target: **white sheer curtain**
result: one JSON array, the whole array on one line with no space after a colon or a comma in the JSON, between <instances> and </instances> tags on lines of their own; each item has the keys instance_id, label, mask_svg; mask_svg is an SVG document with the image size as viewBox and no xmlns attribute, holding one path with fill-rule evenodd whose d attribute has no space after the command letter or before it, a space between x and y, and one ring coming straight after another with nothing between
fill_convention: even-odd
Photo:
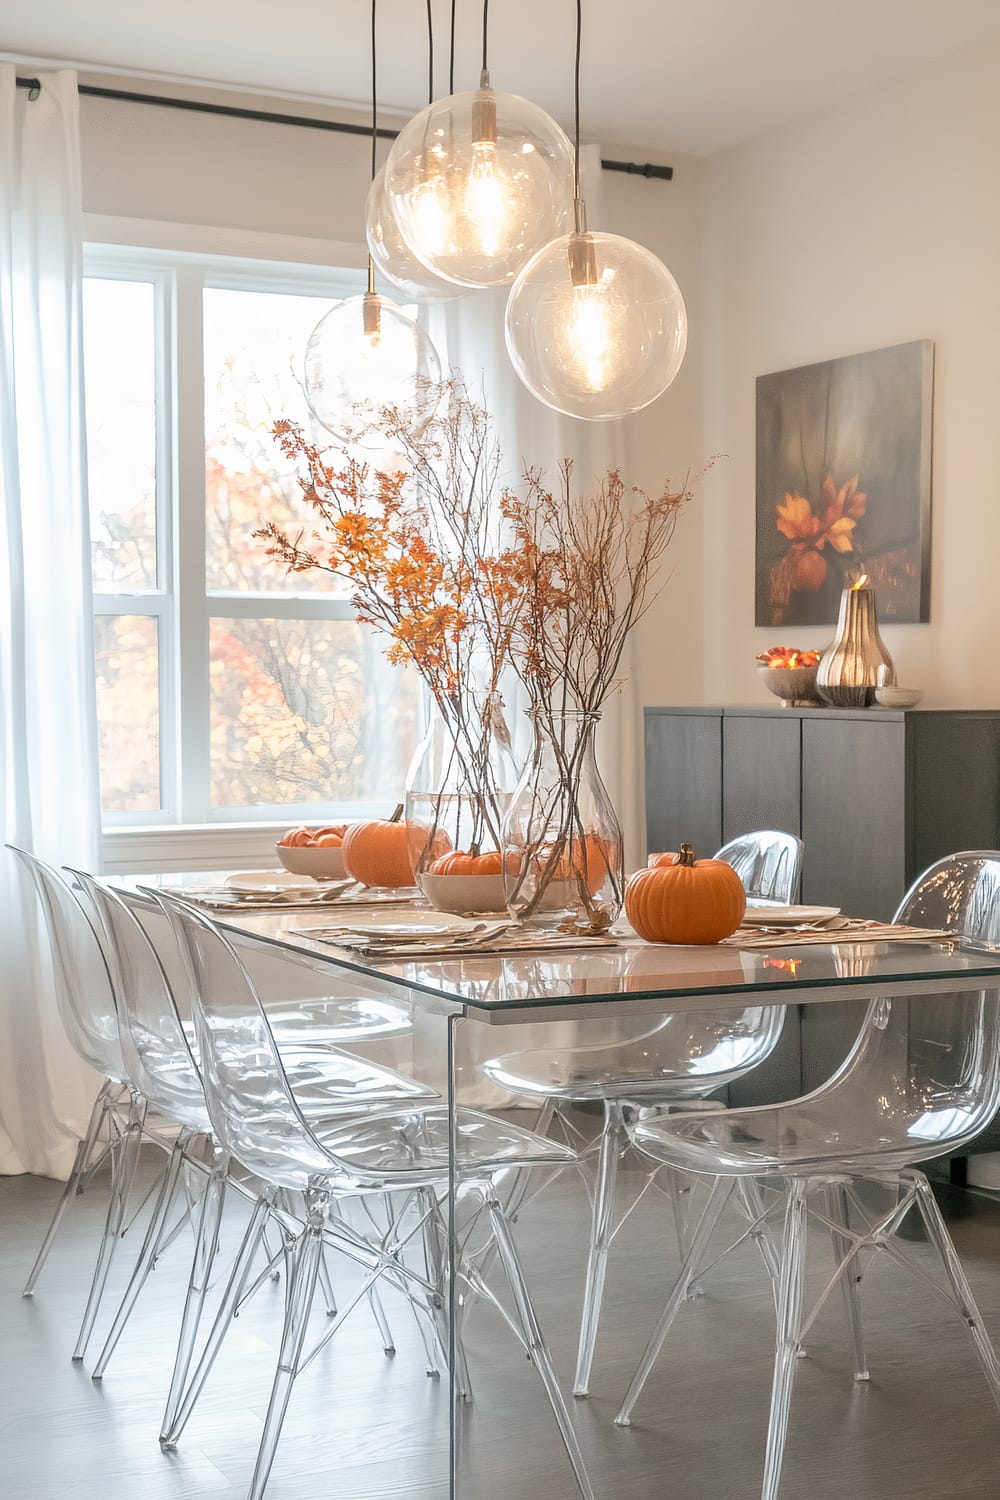
<instances>
[{"instance_id":1,"label":"white sheer curtain","mask_svg":"<svg viewBox=\"0 0 1000 1500\"><path fill-rule=\"evenodd\" d=\"M0 64L0 779L3 791L1 841L25 847L49 861L98 867L99 803L86 495L81 339L82 256L77 86L74 72L44 73L36 100L17 88L15 67ZM36 919L34 898L21 888L12 858L0 849L0 1172L66 1176L98 1082L72 1051L56 1016L47 950Z\"/></svg>"}]
</instances>

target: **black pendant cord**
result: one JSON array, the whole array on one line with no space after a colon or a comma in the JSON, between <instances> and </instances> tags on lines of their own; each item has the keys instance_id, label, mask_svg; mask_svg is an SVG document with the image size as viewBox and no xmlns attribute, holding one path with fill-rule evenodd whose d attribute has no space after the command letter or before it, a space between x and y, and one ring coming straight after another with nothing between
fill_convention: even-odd
<instances>
[{"instance_id":1,"label":"black pendant cord","mask_svg":"<svg viewBox=\"0 0 1000 1500\"><path fill-rule=\"evenodd\" d=\"M377 121L377 44L376 11L377 0L371 0L371 98L372 102L371 123L371 181L376 177L378 132ZM373 258L369 249L368 260L368 296L375 295L375 271Z\"/></svg>"},{"instance_id":2,"label":"black pendant cord","mask_svg":"<svg viewBox=\"0 0 1000 1500\"><path fill-rule=\"evenodd\" d=\"M582 27L582 0L576 0L576 32L574 86L574 199L579 201L581 197L580 168L580 90Z\"/></svg>"},{"instance_id":3,"label":"black pendant cord","mask_svg":"<svg viewBox=\"0 0 1000 1500\"><path fill-rule=\"evenodd\" d=\"M482 33L482 69L483 73L488 73L488 22L489 0L483 0Z\"/></svg>"},{"instance_id":4,"label":"black pendant cord","mask_svg":"<svg viewBox=\"0 0 1000 1500\"><path fill-rule=\"evenodd\" d=\"M372 102L371 119L371 180L374 180L376 174L378 130L377 121L377 53L376 8L377 0L371 0L371 98Z\"/></svg>"},{"instance_id":5,"label":"black pendant cord","mask_svg":"<svg viewBox=\"0 0 1000 1500\"><path fill-rule=\"evenodd\" d=\"M450 23L449 83L449 95L454 95L455 59L456 29L456 8L457 0L451 0Z\"/></svg>"},{"instance_id":6,"label":"black pendant cord","mask_svg":"<svg viewBox=\"0 0 1000 1500\"><path fill-rule=\"evenodd\" d=\"M432 6L432 0L427 0L426 7L428 50L428 103L432 103L434 99L434 52Z\"/></svg>"}]
</instances>

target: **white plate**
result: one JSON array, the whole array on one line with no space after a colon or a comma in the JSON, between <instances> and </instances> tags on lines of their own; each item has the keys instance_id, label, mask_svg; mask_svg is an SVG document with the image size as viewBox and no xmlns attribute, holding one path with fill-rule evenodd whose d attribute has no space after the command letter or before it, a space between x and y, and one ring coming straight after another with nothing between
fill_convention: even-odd
<instances>
[{"instance_id":1,"label":"white plate","mask_svg":"<svg viewBox=\"0 0 1000 1500\"><path fill-rule=\"evenodd\" d=\"M811 922L817 922L840 915L841 909L836 907L797 905L768 905L764 903L749 903L743 921L743 926L769 926L796 925Z\"/></svg>"},{"instance_id":2,"label":"white plate","mask_svg":"<svg viewBox=\"0 0 1000 1500\"><path fill-rule=\"evenodd\" d=\"M258 894L270 894L296 892L307 892L314 896L322 887L312 880L306 880L289 872L280 870L239 872L226 877L225 884L227 888L237 893Z\"/></svg>"}]
</instances>

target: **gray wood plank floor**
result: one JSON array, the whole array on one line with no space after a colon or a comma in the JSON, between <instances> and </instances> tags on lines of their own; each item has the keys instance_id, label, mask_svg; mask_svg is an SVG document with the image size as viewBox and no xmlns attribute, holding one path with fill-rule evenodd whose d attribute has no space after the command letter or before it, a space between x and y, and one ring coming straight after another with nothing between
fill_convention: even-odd
<instances>
[{"instance_id":1,"label":"gray wood plank floor","mask_svg":"<svg viewBox=\"0 0 1000 1500\"><path fill-rule=\"evenodd\" d=\"M239 1318L177 1454L163 1455L156 1439L191 1244L183 1237L158 1266L102 1384L89 1374L139 1240L135 1228L125 1240L87 1362L76 1367L69 1358L105 1205L99 1179L72 1207L33 1300L18 1295L60 1188L50 1180L0 1178L0 1495L3 1500L189 1500L246 1493L272 1375L283 1290L269 1286ZM615 1244L591 1399L572 1408L598 1494L607 1500L751 1500L759 1493L773 1345L771 1298L755 1256L738 1252L709 1275L704 1296L685 1308L627 1432L611 1423L678 1261L666 1204L654 1196L630 1219ZM922 1285L886 1263L865 1279L865 1303L872 1378L868 1387L852 1383L839 1301L832 1299L809 1338L809 1357L799 1363L783 1490L785 1500L980 1500L1000 1495L1000 1423L959 1320ZM446 1500L446 1386L426 1379L417 1331L405 1308L386 1297L399 1352L386 1360L367 1311L360 1310L296 1387L268 1492L269 1500ZM465 1418L462 1500L572 1500L575 1495L536 1379L492 1310L478 1307L468 1336L476 1398ZM565 1389L572 1374L585 1253L587 1206L583 1191L567 1177L525 1211L517 1235ZM1000 1206L981 1196L945 1188L940 1196L988 1325L1000 1342ZM830 1271L830 1251L816 1235L810 1258L810 1287L818 1292ZM240 1225L234 1214L225 1247L233 1247ZM930 1267L925 1245L910 1249Z\"/></svg>"}]
</instances>

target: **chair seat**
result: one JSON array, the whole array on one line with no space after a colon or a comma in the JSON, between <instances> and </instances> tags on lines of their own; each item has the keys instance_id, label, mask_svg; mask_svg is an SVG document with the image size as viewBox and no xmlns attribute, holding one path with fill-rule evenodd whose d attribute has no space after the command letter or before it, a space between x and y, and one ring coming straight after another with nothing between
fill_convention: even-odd
<instances>
[{"instance_id":1,"label":"chair seat","mask_svg":"<svg viewBox=\"0 0 1000 1500\"><path fill-rule=\"evenodd\" d=\"M315 1131L325 1148L357 1172L359 1180L384 1180L388 1186L447 1178L449 1158L449 1120L446 1106L378 1114L369 1119ZM459 1108L457 1158L460 1173L467 1176L507 1166L568 1165L577 1160L574 1151L501 1117Z\"/></svg>"},{"instance_id":2,"label":"chair seat","mask_svg":"<svg viewBox=\"0 0 1000 1500\"><path fill-rule=\"evenodd\" d=\"M576 1101L693 1098L706 1095L747 1071L772 1050L784 1015L782 1007L753 1008L743 1014L722 1013L717 1017L704 1012L669 1017L663 1024L638 1039L591 1045L576 1045L511 1054L490 1060L483 1068L492 1081L510 1091L545 1098L564 1098Z\"/></svg>"},{"instance_id":3,"label":"chair seat","mask_svg":"<svg viewBox=\"0 0 1000 1500\"><path fill-rule=\"evenodd\" d=\"M363 998L346 1000L335 997L314 998L265 1002L264 1006L268 1021L279 1045L298 1042L318 1044L324 1042L344 1044L352 1040L386 1038L408 1034L412 1029L412 1019L405 1009L382 1000Z\"/></svg>"},{"instance_id":4,"label":"chair seat","mask_svg":"<svg viewBox=\"0 0 1000 1500\"><path fill-rule=\"evenodd\" d=\"M288 1080L300 1109L309 1120L348 1114L352 1115L394 1105L415 1104L440 1099L437 1091L393 1070L346 1053L318 1048L282 1046L281 1055Z\"/></svg>"},{"instance_id":5,"label":"chair seat","mask_svg":"<svg viewBox=\"0 0 1000 1500\"><path fill-rule=\"evenodd\" d=\"M896 1095L893 1109L881 1110L878 1100L846 1099L840 1089L833 1088L810 1101L699 1114L664 1116L639 1122L631 1132L635 1144L655 1159L688 1171L717 1176L809 1175L829 1171L855 1175L882 1170L894 1171L951 1150L954 1134L963 1134L962 1106L957 1100L955 1110L945 1112L950 1126L946 1140L940 1140L943 1102ZM886 1089L886 1099L893 1097L893 1089Z\"/></svg>"}]
</instances>

